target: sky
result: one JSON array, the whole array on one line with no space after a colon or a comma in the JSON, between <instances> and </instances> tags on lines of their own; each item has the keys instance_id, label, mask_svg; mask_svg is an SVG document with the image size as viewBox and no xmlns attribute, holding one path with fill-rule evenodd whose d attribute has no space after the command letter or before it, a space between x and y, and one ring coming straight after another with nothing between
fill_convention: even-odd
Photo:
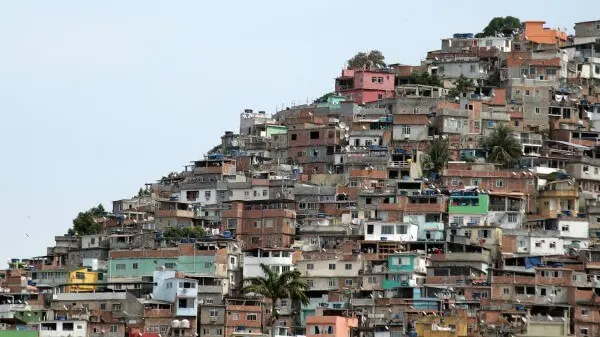
<instances>
[{"instance_id":1,"label":"sky","mask_svg":"<svg viewBox=\"0 0 600 337\"><path fill-rule=\"evenodd\" d=\"M77 213L103 202L109 210L111 201L133 196L140 187L197 159L219 142L224 131L238 129L240 112L246 107L271 113L283 104L303 103L330 91L346 60L359 51L381 50L389 63L418 64L428 50L440 49L440 38L450 37L454 33L479 32L493 16L513 15L523 20L545 20L550 27L566 27L571 34L575 22L599 19L590 13L600 13L600 1L570 1L568 11L561 10L561 4L547 1L503 1L499 6L485 6L479 1L355 1L351 0L303 1L156 1L152 0L106 1L40 1L4 0L0 4L0 174L4 178L0 200L0 269L6 258L40 256L54 243L54 236L66 233Z\"/></svg>"}]
</instances>

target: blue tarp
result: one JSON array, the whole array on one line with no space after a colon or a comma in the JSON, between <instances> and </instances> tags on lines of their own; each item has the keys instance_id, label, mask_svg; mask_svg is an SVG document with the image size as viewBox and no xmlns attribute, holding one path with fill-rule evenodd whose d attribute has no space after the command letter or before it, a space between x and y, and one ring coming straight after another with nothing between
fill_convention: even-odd
<instances>
[{"instance_id":1,"label":"blue tarp","mask_svg":"<svg viewBox=\"0 0 600 337\"><path fill-rule=\"evenodd\" d=\"M541 257L526 257L525 260L525 265L526 269L529 269L537 266L542 265Z\"/></svg>"}]
</instances>

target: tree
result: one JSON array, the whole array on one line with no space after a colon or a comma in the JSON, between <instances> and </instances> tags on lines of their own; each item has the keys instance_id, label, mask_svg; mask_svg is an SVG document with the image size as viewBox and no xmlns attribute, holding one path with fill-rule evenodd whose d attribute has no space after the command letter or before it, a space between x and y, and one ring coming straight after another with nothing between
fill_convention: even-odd
<instances>
[{"instance_id":1,"label":"tree","mask_svg":"<svg viewBox=\"0 0 600 337\"><path fill-rule=\"evenodd\" d=\"M177 242L184 238L192 238L199 239L204 237L205 233L203 228L198 226L188 227L184 227L175 226L166 228L163 234L165 238L173 242Z\"/></svg>"},{"instance_id":2,"label":"tree","mask_svg":"<svg viewBox=\"0 0 600 337\"><path fill-rule=\"evenodd\" d=\"M450 158L449 144L447 139L440 138L436 138L429 143L429 149L422 161L425 169L439 174L443 169L446 165Z\"/></svg>"},{"instance_id":3,"label":"tree","mask_svg":"<svg viewBox=\"0 0 600 337\"><path fill-rule=\"evenodd\" d=\"M348 65L348 69L361 69L382 68L386 67L385 58L381 52L377 50L371 50L368 54L364 52L360 52L347 61Z\"/></svg>"},{"instance_id":4,"label":"tree","mask_svg":"<svg viewBox=\"0 0 600 337\"><path fill-rule=\"evenodd\" d=\"M279 274L264 264L259 264L265 277L257 277L247 278L243 281L247 284L243 289L244 294L252 294L261 295L265 298L271 300L271 313L269 323L271 330L271 336L274 337L275 333L275 323L279 317L277 309L277 301L283 299L290 299L294 301L299 301L306 306L310 302L306 293L309 289L308 285L300 279L301 273L296 270L283 272Z\"/></svg>"},{"instance_id":5,"label":"tree","mask_svg":"<svg viewBox=\"0 0 600 337\"><path fill-rule=\"evenodd\" d=\"M521 156L521 145L518 139L513 136L511 128L505 124L500 124L493 130L492 134L482 140L482 146L488 153L487 162L498 163L508 166L516 164Z\"/></svg>"},{"instance_id":6,"label":"tree","mask_svg":"<svg viewBox=\"0 0 600 337\"><path fill-rule=\"evenodd\" d=\"M440 77L436 74L430 74L426 71L422 72L415 71L411 73L410 78L410 83L415 84L421 85L436 86L440 87L442 84Z\"/></svg>"},{"instance_id":7,"label":"tree","mask_svg":"<svg viewBox=\"0 0 600 337\"><path fill-rule=\"evenodd\" d=\"M448 96L452 98L453 97L457 97L460 93L465 92L468 88L473 86L474 85L473 80L468 78L463 75L460 75L453 83L454 87L448 91Z\"/></svg>"},{"instance_id":8,"label":"tree","mask_svg":"<svg viewBox=\"0 0 600 337\"><path fill-rule=\"evenodd\" d=\"M98 234L102 229L101 224L96 222L94 218L106 215L106 212L102 204L101 204L88 210L84 212L80 212L74 220L73 218L73 228L69 230L68 234L75 235L83 235Z\"/></svg>"},{"instance_id":9,"label":"tree","mask_svg":"<svg viewBox=\"0 0 600 337\"><path fill-rule=\"evenodd\" d=\"M475 35L476 38L491 37L510 37L514 36L518 34L522 27L522 23L518 18L511 16L504 17L494 17L483 30L482 32Z\"/></svg>"}]
</instances>

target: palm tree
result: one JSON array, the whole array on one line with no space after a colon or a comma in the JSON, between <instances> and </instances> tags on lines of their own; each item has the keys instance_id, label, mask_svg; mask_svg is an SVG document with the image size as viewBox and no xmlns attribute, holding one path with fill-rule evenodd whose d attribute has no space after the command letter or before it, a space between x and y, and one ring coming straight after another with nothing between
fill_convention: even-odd
<instances>
[{"instance_id":1,"label":"palm tree","mask_svg":"<svg viewBox=\"0 0 600 337\"><path fill-rule=\"evenodd\" d=\"M436 173L440 173L446 165L450 158L449 144L447 139L439 137L440 138L436 138L429 143L429 151L424 157L422 161L424 165L424 168Z\"/></svg>"},{"instance_id":2,"label":"palm tree","mask_svg":"<svg viewBox=\"0 0 600 337\"><path fill-rule=\"evenodd\" d=\"M266 277L257 277L247 278L243 281L247 284L243 289L244 294L251 294L261 295L266 298L271 300L271 315L269 321L271 328L271 335L274 336L275 324L279 316L276 306L279 299L289 299L299 301L305 305L309 304L309 299L305 292L309 289L307 284L300 279L301 273L296 270L283 272L279 274L271 269L265 264L259 264L265 276Z\"/></svg>"},{"instance_id":3,"label":"palm tree","mask_svg":"<svg viewBox=\"0 0 600 337\"><path fill-rule=\"evenodd\" d=\"M484 138L482 142L483 149L487 151L488 155L487 162L498 163L506 166L513 165L517 163L522 154L521 144L518 139L513 136L511 128L508 125L500 124L495 129L490 136Z\"/></svg>"}]
</instances>

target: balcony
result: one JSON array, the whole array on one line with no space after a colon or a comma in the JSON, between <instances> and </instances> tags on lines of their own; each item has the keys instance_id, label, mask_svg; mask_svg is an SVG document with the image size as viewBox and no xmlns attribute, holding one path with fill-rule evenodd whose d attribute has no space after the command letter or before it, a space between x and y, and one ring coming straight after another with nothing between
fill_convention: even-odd
<instances>
[{"instance_id":1,"label":"balcony","mask_svg":"<svg viewBox=\"0 0 600 337\"><path fill-rule=\"evenodd\" d=\"M324 163L333 162L334 158L334 156L320 155L318 156L310 156L306 157L306 162L309 163Z\"/></svg>"},{"instance_id":2,"label":"balcony","mask_svg":"<svg viewBox=\"0 0 600 337\"><path fill-rule=\"evenodd\" d=\"M188 210L178 210L162 209L158 211L158 217L173 217L190 218L194 218L194 211Z\"/></svg>"},{"instance_id":3,"label":"balcony","mask_svg":"<svg viewBox=\"0 0 600 337\"><path fill-rule=\"evenodd\" d=\"M200 285L199 283L198 288L198 293L208 293L219 294L223 293L223 288L222 286L214 285Z\"/></svg>"},{"instance_id":4,"label":"balcony","mask_svg":"<svg viewBox=\"0 0 600 337\"><path fill-rule=\"evenodd\" d=\"M469 114L469 111L465 109L458 109L442 108L436 112L436 116L441 116L460 117L464 117L468 118Z\"/></svg>"},{"instance_id":5,"label":"balcony","mask_svg":"<svg viewBox=\"0 0 600 337\"><path fill-rule=\"evenodd\" d=\"M491 120L509 122L510 120L510 116L508 112L506 111L482 111L481 114L481 119L486 120Z\"/></svg>"},{"instance_id":6,"label":"balcony","mask_svg":"<svg viewBox=\"0 0 600 337\"><path fill-rule=\"evenodd\" d=\"M177 297L180 298L196 298L197 296L197 292L196 288L178 288L177 293Z\"/></svg>"},{"instance_id":7,"label":"balcony","mask_svg":"<svg viewBox=\"0 0 600 337\"><path fill-rule=\"evenodd\" d=\"M507 284L528 285L535 285L536 283L536 279L534 275L528 276L520 276L515 275L511 276L492 276L492 282L495 284Z\"/></svg>"},{"instance_id":8,"label":"balcony","mask_svg":"<svg viewBox=\"0 0 600 337\"><path fill-rule=\"evenodd\" d=\"M352 298L351 301L352 306L374 306L375 302L374 299L369 297L370 298Z\"/></svg>"},{"instance_id":9,"label":"balcony","mask_svg":"<svg viewBox=\"0 0 600 337\"><path fill-rule=\"evenodd\" d=\"M385 156L380 156L370 155L366 153L348 153L346 156L345 164L381 164L386 163L388 159L387 151Z\"/></svg>"},{"instance_id":10,"label":"balcony","mask_svg":"<svg viewBox=\"0 0 600 337\"><path fill-rule=\"evenodd\" d=\"M454 261L461 262L475 262L490 263L492 259L488 251L483 253L456 253L437 255L434 254L430 256L431 261L448 262Z\"/></svg>"},{"instance_id":11,"label":"balcony","mask_svg":"<svg viewBox=\"0 0 600 337\"><path fill-rule=\"evenodd\" d=\"M145 309L144 313L144 317L153 318L168 318L172 317L172 313L170 309Z\"/></svg>"},{"instance_id":12,"label":"balcony","mask_svg":"<svg viewBox=\"0 0 600 337\"><path fill-rule=\"evenodd\" d=\"M407 196L405 197L401 197L401 207L405 212L426 213L439 213L446 212L447 205L444 199L439 197L423 196Z\"/></svg>"},{"instance_id":13,"label":"balcony","mask_svg":"<svg viewBox=\"0 0 600 337\"><path fill-rule=\"evenodd\" d=\"M388 161L388 165L387 163L388 168L410 168L412 163L413 162L405 161Z\"/></svg>"},{"instance_id":14,"label":"balcony","mask_svg":"<svg viewBox=\"0 0 600 337\"><path fill-rule=\"evenodd\" d=\"M470 276L426 276L426 284L433 285L462 285L462 286L473 285L473 281L479 280Z\"/></svg>"}]
</instances>

